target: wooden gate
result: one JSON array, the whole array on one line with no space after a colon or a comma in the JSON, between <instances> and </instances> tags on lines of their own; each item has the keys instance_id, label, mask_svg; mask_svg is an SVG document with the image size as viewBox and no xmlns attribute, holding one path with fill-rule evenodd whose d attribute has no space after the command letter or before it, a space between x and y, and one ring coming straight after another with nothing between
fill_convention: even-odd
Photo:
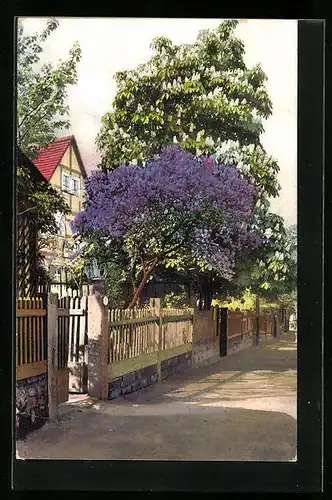
<instances>
[{"instance_id":1,"label":"wooden gate","mask_svg":"<svg viewBox=\"0 0 332 500\"><path fill-rule=\"evenodd\" d=\"M227 319L228 308L218 308L217 317L218 326L217 324L217 330L219 333L219 337L220 345L219 343L220 351L220 357L226 356L227 354Z\"/></svg>"},{"instance_id":2,"label":"wooden gate","mask_svg":"<svg viewBox=\"0 0 332 500\"><path fill-rule=\"evenodd\" d=\"M69 350L68 357L69 379L69 392L78 393L87 393L87 387L88 370L87 361L87 345L88 341L87 330L87 296L81 297L70 297L69 300L70 326L69 331Z\"/></svg>"},{"instance_id":3,"label":"wooden gate","mask_svg":"<svg viewBox=\"0 0 332 500\"><path fill-rule=\"evenodd\" d=\"M57 393L57 404L67 401L69 396L69 380L68 361L69 339L69 324L70 320L69 297L66 297L58 299L58 348Z\"/></svg>"},{"instance_id":4,"label":"wooden gate","mask_svg":"<svg viewBox=\"0 0 332 500\"><path fill-rule=\"evenodd\" d=\"M16 299L16 381L40 375L47 372L47 311L45 305L45 299L38 297L34 298L27 297Z\"/></svg>"}]
</instances>

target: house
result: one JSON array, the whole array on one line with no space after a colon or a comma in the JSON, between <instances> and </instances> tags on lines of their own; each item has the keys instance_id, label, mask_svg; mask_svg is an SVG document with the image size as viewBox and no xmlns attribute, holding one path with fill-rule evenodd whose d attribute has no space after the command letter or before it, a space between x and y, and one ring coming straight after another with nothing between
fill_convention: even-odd
<instances>
[{"instance_id":1,"label":"house","mask_svg":"<svg viewBox=\"0 0 332 500\"><path fill-rule=\"evenodd\" d=\"M34 185L40 183L47 182L44 176L27 156L18 148L16 157L17 163L17 168L29 175L29 183L25 176L17 176L17 207L16 230L16 293L17 297L28 296L35 296L38 289L38 280L39 276L38 269L38 258L37 229L35 219L35 213L33 207L29 206L29 194Z\"/></svg>"},{"instance_id":2,"label":"house","mask_svg":"<svg viewBox=\"0 0 332 500\"><path fill-rule=\"evenodd\" d=\"M67 202L70 209L70 214L65 216L59 216L58 220L60 229L58 234L43 251L46 262L49 262L49 270L54 277L55 281L66 282L66 276L63 266L63 261L68 255L66 244L72 234L70 222L74 220L75 216L81 209L84 198L83 187L83 181L87 175L74 134L66 137L60 137L46 147L41 149L34 162L37 168L50 183L50 184L62 194Z\"/></svg>"}]
</instances>

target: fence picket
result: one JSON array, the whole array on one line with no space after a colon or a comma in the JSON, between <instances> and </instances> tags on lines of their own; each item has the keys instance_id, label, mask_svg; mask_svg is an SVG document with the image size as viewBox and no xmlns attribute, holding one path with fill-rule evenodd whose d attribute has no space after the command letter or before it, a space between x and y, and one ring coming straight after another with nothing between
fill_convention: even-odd
<instances>
[{"instance_id":1,"label":"fence picket","mask_svg":"<svg viewBox=\"0 0 332 500\"><path fill-rule=\"evenodd\" d=\"M36 362L37 361L36 356L36 317L32 317L31 319L32 325L32 362ZM31 301L32 309L36 309L36 303L35 299L31 299Z\"/></svg>"},{"instance_id":2,"label":"fence picket","mask_svg":"<svg viewBox=\"0 0 332 500\"><path fill-rule=\"evenodd\" d=\"M109 319L110 323L109 330L109 356L110 362L119 362L123 360L144 355L158 350L158 328L154 314L154 309L143 307L145 308L123 309L109 309ZM162 323L162 342L161 349L168 349L186 344L192 340L192 328L193 310L182 310L178 308L173 308L165 311L165 319Z\"/></svg>"}]
</instances>

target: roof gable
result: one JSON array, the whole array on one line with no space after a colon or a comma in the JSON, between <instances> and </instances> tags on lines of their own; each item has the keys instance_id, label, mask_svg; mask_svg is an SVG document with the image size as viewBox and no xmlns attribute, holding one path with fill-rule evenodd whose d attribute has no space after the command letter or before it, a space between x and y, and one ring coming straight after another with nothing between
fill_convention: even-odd
<instances>
[{"instance_id":1,"label":"roof gable","mask_svg":"<svg viewBox=\"0 0 332 500\"><path fill-rule=\"evenodd\" d=\"M52 176L55 171L68 148L72 144L74 148L83 176L86 177L86 173L78 148L75 138L72 134L71 136L62 137L55 140L55 141L44 148L41 149L37 157L34 161L34 163L38 169L48 181Z\"/></svg>"},{"instance_id":2,"label":"roof gable","mask_svg":"<svg viewBox=\"0 0 332 500\"><path fill-rule=\"evenodd\" d=\"M36 166L33 161L28 158L18 147L17 149L17 158L18 166L24 167L27 168L30 173L34 179L40 182L46 182L47 179L45 177L42 173Z\"/></svg>"}]
</instances>

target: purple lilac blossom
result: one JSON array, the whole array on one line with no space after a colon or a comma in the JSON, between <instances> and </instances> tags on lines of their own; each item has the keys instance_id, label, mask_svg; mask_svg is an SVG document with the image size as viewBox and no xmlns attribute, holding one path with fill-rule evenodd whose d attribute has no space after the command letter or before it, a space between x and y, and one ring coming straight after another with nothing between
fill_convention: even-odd
<instances>
[{"instance_id":1,"label":"purple lilac blossom","mask_svg":"<svg viewBox=\"0 0 332 500\"><path fill-rule=\"evenodd\" d=\"M177 145L163 149L146 167L123 165L109 172L99 171L93 172L86 181L86 201L83 209L75 218L74 229L83 235L95 230L111 238L122 240L128 231L138 230L153 221L154 214L170 214L176 212L177 217L186 216L210 210L212 219L215 212L222 215L219 222L205 223L214 227L214 233L205 233L198 228L193 237L192 245L193 257L200 255L206 259L211 252L211 244L214 249L213 257L208 258L215 269L223 269L228 276L231 270L236 252L247 246L252 247L260 243L258 236L248 229L248 219L251 214L256 195L256 189L239 175L238 170L233 166L218 164L213 158L197 157ZM158 238L158 227L155 234Z\"/></svg>"}]
</instances>

